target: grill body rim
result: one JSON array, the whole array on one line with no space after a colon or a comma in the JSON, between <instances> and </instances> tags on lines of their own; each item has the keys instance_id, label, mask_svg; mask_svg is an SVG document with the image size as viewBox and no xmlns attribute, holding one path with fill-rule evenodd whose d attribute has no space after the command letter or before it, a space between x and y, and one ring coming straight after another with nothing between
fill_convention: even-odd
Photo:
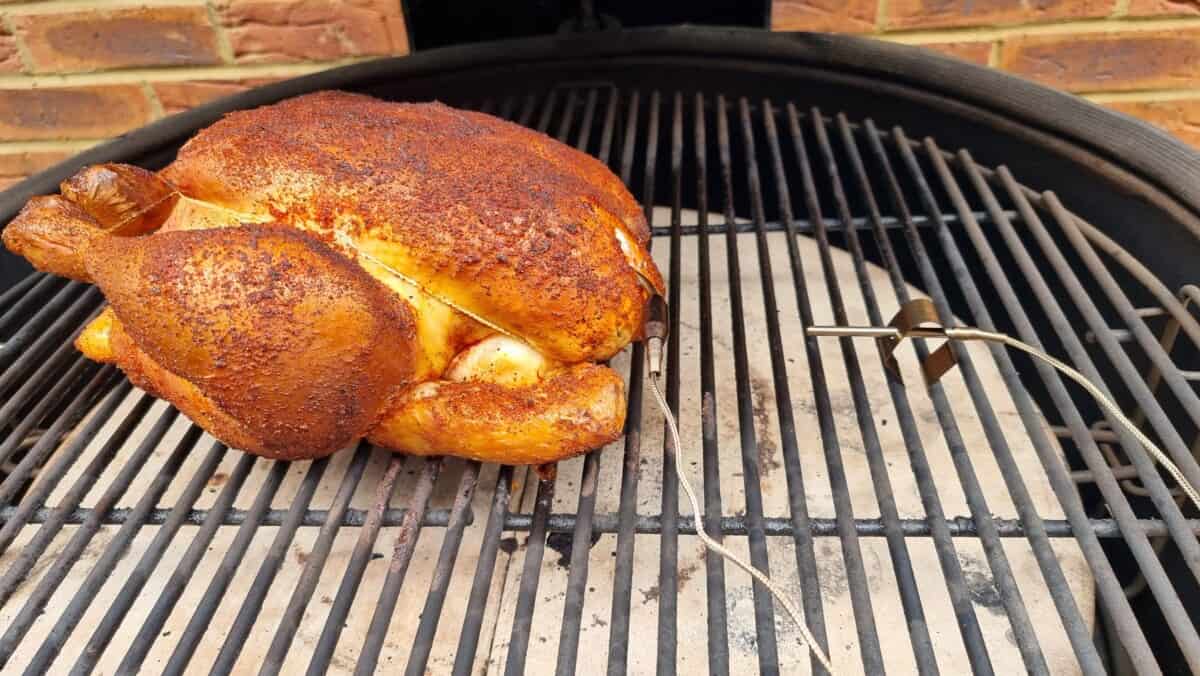
<instances>
[{"instance_id":1,"label":"grill body rim","mask_svg":"<svg viewBox=\"0 0 1200 676\"><path fill-rule=\"evenodd\" d=\"M1179 236L1200 241L1200 227L1196 226L1197 202L1191 197L1162 189L1154 177L1133 166L1142 160L1162 161L1163 157L1132 157L1148 154L1144 148L1116 160L1107 158L1086 139L1058 137L1045 124L996 107L986 107L976 101L953 100L950 94L938 89L944 82L930 82L925 86L895 77L895 71L903 71L902 64L886 64L888 68L872 68L870 63L853 65L866 57L861 53L833 64L839 57L831 51L822 51L825 40L832 40L851 52L858 47L870 51L879 46L869 41L821 36L771 36L769 45L759 45L769 40L762 34L749 31L720 31L685 29L634 31L607 36L588 36L579 40L541 39L449 49L405 59L393 59L356 65L255 90L155 124L98 148L30 179L13 190L0 195L0 224L24 202L29 193L54 191L58 181L84 164L115 160L131 161L151 165L168 158L174 148L198 129L212 122L225 112L260 105L316 89L346 87L362 90L389 82L406 85L408 76L429 82L443 72L448 75L489 73L494 68L514 68L523 63L552 67L574 64L575 70L586 69L586 65L604 61L621 65L648 63L719 63L728 68L747 63L759 69L790 73L822 73L827 79L864 82L878 82L890 94L913 97L925 104L955 107L959 115L981 116L993 124L1009 125L1016 133L1037 143L1054 143L1057 152L1091 168L1109 168L1104 178L1122 185L1144 198L1146 202L1179 217L1169 219L1169 224L1177 228ZM537 509L531 514L499 515L496 520L497 528L512 530L509 517L532 517L527 528L534 532L534 541L543 542L548 531L565 532L569 524L555 522L549 506L553 498L553 483L544 496L539 486ZM1113 125L1131 124L1175 149L1184 151L1191 157L1186 161L1181 153L1175 160L1189 166L1197 165L1195 154L1177 142L1145 125L1121 117L1062 94L1002 76L1010 86L1014 81L1024 87L1032 87L1096 113ZM463 514L442 510L436 514L416 504L402 514L392 515L401 526L409 530L425 525L446 526ZM924 54L913 49L886 45L882 51L893 50L919 60L931 60L960 75L984 73L988 71ZM289 521L288 528L293 531L300 525L316 525L292 519L292 514L269 512L263 502L263 509L254 511L252 526ZM665 166L654 159L656 150L647 150L646 186L641 195L649 210L656 202L654 196L655 167ZM675 523L678 514L668 511L664 491L663 521L651 531L665 537L669 531L673 544L678 535L687 532ZM601 519L594 521L590 508L586 514L581 500L579 509L568 528L578 535L591 530L594 534ZM683 227L674 216L671 228L660 225L656 232L663 244L668 235L672 240L672 260L679 260L674 248ZM568 96L565 117L558 134L564 141L567 128L573 128L569 117L583 105L572 91ZM680 205L678 164L673 158L672 181L676 217ZM650 106L655 111L650 139L658 139L659 92L655 89ZM662 578L675 584L674 567L669 565L676 556L672 554L662 558ZM634 534L639 526L631 519L623 519L614 525L620 533ZM888 133L875 129L867 119L866 125L867 137L873 144ZM681 103L670 103L666 97L661 101L665 128L667 112L679 110ZM1077 136L1090 137L1097 131L1087 124L1073 129ZM731 210L726 218L732 218L733 189L725 189L724 205ZM750 115L751 106L742 98L737 109L745 118ZM578 617L572 616L576 621L569 632L564 623L564 636L570 634L578 640ZM544 547L539 545L536 557L527 554L526 561L541 562ZM834 524L827 519L818 524L830 534L835 534ZM729 35L738 38L737 53L730 54ZM590 111L596 104L597 94L593 90L585 107ZM586 558L587 546L574 546L572 553ZM660 634L673 635L676 627L659 625ZM1012 530L992 537L1028 535L1022 531ZM756 229L766 226L760 213L752 225ZM433 477L422 485L430 489L436 480L436 470L431 470ZM1116 223L1115 230L1123 229L1119 217L1104 221L1110 224ZM896 149L908 148L907 139L897 139ZM510 653L509 660L524 661L524 654ZM1175 250L1166 262L1179 261L1181 253ZM780 524L764 523L753 528L764 534L767 526ZM697 105L697 116L703 118L705 109L700 101ZM820 121L825 119L818 111L806 119ZM724 50L719 56L703 53L705 49ZM531 598L536 589L535 583L528 594L522 589L522 596ZM573 612L579 611L579 595L574 598ZM665 199L664 191L660 176L659 200ZM585 585L587 577L586 567L578 580ZM824 219L814 216L808 224L823 223ZM940 217L925 219L947 224L947 219ZM371 640L377 640L381 633L372 629ZM719 235L705 226L703 231L714 237ZM587 146L587 135L582 135L579 144ZM720 103L721 116L727 112L725 103ZM623 171L622 178L630 184L628 171ZM573 663L576 656L572 648L568 660ZM553 92L545 105L550 111ZM855 133L863 132L864 126L855 126ZM243 631L250 628L238 618ZM520 614L531 622L532 614ZM503 59L495 58L497 53L506 54ZM672 141L672 149L683 147ZM614 523L599 524L612 529ZM611 106L618 100L614 91ZM746 147L753 148L752 140L745 143ZM1054 526L1059 529L1064 525L1057 521ZM761 199L760 188L753 191ZM418 519L418 514L425 514L425 520ZM677 354L669 363L677 363ZM736 147L737 128L733 133ZM696 43L697 35L705 39ZM907 216L902 221L915 221ZM672 652L668 661L674 663ZM586 542L577 536L576 542ZM946 532L946 540L953 534ZM973 537L979 533L966 533ZM523 638L528 641L528 631Z\"/></svg>"},{"instance_id":2,"label":"grill body rim","mask_svg":"<svg viewBox=\"0 0 1200 676\"><path fill-rule=\"evenodd\" d=\"M348 86L362 87L375 81L447 74L489 67L634 57L685 57L713 62L743 59L777 65L808 67L897 85L926 96L925 103L973 107L979 112L1059 139L1070 151L1090 153L1154 187L1196 217L1200 217L1200 153L1155 126L1040 84L915 47L854 36L819 33L778 33L752 29L682 26L516 39L440 48L401 57L384 58L343 66L246 91L167 117L92 148L0 192L0 223L7 223L31 196L53 192L60 182L82 166L155 153L180 142L229 112L265 105L308 92ZM1190 227L1200 236L1200 222Z\"/></svg>"}]
</instances>

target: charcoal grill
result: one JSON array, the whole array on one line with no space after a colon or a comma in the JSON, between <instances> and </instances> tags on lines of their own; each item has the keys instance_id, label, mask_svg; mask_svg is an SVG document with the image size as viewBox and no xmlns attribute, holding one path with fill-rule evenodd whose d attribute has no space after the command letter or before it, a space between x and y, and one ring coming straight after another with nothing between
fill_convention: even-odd
<instances>
[{"instance_id":1,"label":"charcoal grill","mask_svg":"<svg viewBox=\"0 0 1200 676\"><path fill-rule=\"evenodd\" d=\"M1197 323L1188 304L1200 299L1192 273L1200 248L1200 156L1147 126L1040 87L911 49L844 37L675 28L470 46L357 65L258 89L155 123L23 182L0 197L0 223L83 164L116 160L160 168L189 136L224 113L331 86L398 100L431 99L489 111L549 133L608 162L647 208L671 298L666 395L682 419L687 473L702 484L707 528L797 594L818 641L847 673L1172 672L1200 671L1196 615L1200 524L1143 452L1052 371L995 347L958 346L959 368L927 390L916 371L927 346L900 349L904 383L887 378L872 344L803 337L804 325L883 322L908 297L929 295L944 318L1004 331L1065 358L1114 394L1198 486ZM764 589L715 557L702 557L664 449L661 417L649 406L639 345L613 362L631 382L628 430L622 441L560 465L556 481L540 481L526 469L397 456L363 445L317 462L272 462L224 448L164 404L134 390L118 371L83 360L70 342L102 300L91 287L33 272L8 256L0 308L0 659L12 673L253 672L557 673L795 672L816 669Z\"/></svg>"}]
</instances>

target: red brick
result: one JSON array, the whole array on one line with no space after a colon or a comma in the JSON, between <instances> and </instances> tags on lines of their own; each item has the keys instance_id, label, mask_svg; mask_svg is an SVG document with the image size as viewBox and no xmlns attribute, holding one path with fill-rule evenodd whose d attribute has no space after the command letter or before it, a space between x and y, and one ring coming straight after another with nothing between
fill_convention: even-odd
<instances>
[{"instance_id":1,"label":"red brick","mask_svg":"<svg viewBox=\"0 0 1200 676\"><path fill-rule=\"evenodd\" d=\"M1128 9L1128 15L1136 17L1165 16L1179 16L1200 14L1200 0L1132 0Z\"/></svg>"},{"instance_id":2,"label":"red brick","mask_svg":"<svg viewBox=\"0 0 1200 676\"><path fill-rule=\"evenodd\" d=\"M62 151L35 152L0 154L0 191L5 190L29 176L56 164L70 157L73 153Z\"/></svg>"},{"instance_id":3,"label":"red brick","mask_svg":"<svg viewBox=\"0 0 1200 676\"><path fill-rule=\"evenodd\" d=\"M1200 99L1150 102L1117 102L1104 104L1111 108L1154 124L1173 134L1183 141L1193 146L1200 147Z\"/></svg>"},{"instance_id":4,"label":"red brick","mask_svg":"<svg viewBox=\"0 0 1200 676\"><path fill-rule=\"evenodd\" d=\"M168 82L151 84L167 115L177 113L216 99L277 81L276 79L264 78L249 80Z\"/></svg>"},{"instance_id":5,"label":"red brick","mask_svg":"<svg viewBox=\"0 0 1200 676\"><path fill-rule=\"evenodd\" d=\"M1032 23L1054 20L1103 17L1112 12L1113 0L888 0L887 7L886 28L890 30Z\"/></svg>"},{"instance_id":6,"label":"red brick","mask_svg":"<svg viewBox=\"0 0 1200 676\"><path fill-rule=\"evenodd\" d=\"M0 72L19 72L22 68L17 48L16 38L6 30L4 26L0 25Z\"/></svg>"},{"instance_id":7,"label":"red brick","mask_svg":"<svg viewBox=\"0 0 1200 676\"><path fill-rule=\"evenodd\" d=\"M843 3L836 0L773 0L771 7L771 30L788 31L821 31L845 33L863 33L875 31L877 0L847 0Z\"/></svg>"},{"instance_id":8,"label":"red brick","mask_svg":"<svg viewBox=\"0 0 1200 676\"><path fill-rule=\"evenodd\" d=\"M0 154L0 181L8 179L19 179L38 172L62 161L70 157L72 153L65 151L43 151L41 152L28 152Z\"/></svg>"},{"instance_id":9,"label":"red brick","mask_svg":"<svg viewBox=\"0 0 1200 676\"><path fill-rule=\"evenodd\" d=\"M71 72L143 66L204 65L220 63L215 31L203 6L190 7L143 7L14 16L11 21L23 36L37 72Z\"/></svg>"},{"instance_id":10,"label":"red brick","mask_svg":"<svg viewBox=\"0 0 1200 676\"><path fill-rule=\"evenodd\" d=\"M988 65L993 44L989 42L953 42L951 43L936 43L919 45L923 48L962 60L980 65Z\"/></svg>"},{"instance_id":11,"label":"red brick","mask_svg":"<svg viewBox=\"0 0 1200 676\"><path fill-rule=\"evenodd\" d=\"M281 62L311 60L327 60L358 56L408 54L407 34L399 3L388 0L218 0L218 9L223 23L229 27L228 33L236 58L243 62Z\"/></svg>"},{"instance_id":12,"label":"red brick","mask_svg":"<svg viewBox=\"0 0 1200 676\"><path fill-rule=\"evenodd\" d=\"M1001 67L1016 74L1071 91L1096 91L1193 86L1200 82L1200 29L1096 34L1017 37L1004 42L1001 55Z\"/></svg>"},{"instance_id":13,"label":"red brick","mask_svg":"<svg viewBox=\"0 0 1200 676\"><path fill-rule=\"evenodd\" d=\"M0 140L60 139L67 138L102 138L113 136L148 123L154 117L149 102L138 85L112 85L60 88L0 89Z\"/></svg>"},{"instance_id":14,"label":"red brick","mask_svg":"<svg viewBox=\"0 0 1200 676\"><path fill-rule=\"evenodd\" d=\"M167 114L177 113L218 98L242 91L248 88L235 81L230 82L208 81L188 82L154 83L152 87Z\"/></svg>"}]
</instances>

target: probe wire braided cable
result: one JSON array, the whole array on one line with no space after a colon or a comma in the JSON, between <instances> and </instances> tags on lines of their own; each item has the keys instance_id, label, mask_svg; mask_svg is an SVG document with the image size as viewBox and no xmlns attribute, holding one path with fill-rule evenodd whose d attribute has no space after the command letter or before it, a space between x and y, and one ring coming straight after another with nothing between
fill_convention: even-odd
<instances>
[{"instance_id":1,"label":"probe wire braided cable","mask_svg":"<svg viewBox=\"0 0 1200 676\"><path fill-rule=\"evenodd\" d=\"M885 327L865 326L813 326L806 329L807 335L846 338L873 338L883 342L889 370L898 376L898 370L891 352L900 341L906 338L943 338L949 341L975 341L997 343L1026 354L1052 367L1084 389L1119 425L1127 430L1153 459L1162 466L1196 507L1200 510L1200 494L1163 450L1150 439L1120 408L1102 389L1073 367L1045 352L1007 334L970 327L948 327L922 325L937 323L928 321L932 314L932 305L923 299L917 299L904 306L890 325ZM929 356L923 365L927 384L933 384L957 362L946 344Z\"/></svg>"},{"instance_id":2,"label":"probe wire braided cable","mask_svg":"<svg viewBox=\"0 0 1200 676\"><path fill-rule=\"evenodd\" d=\"M1200 510L1200 495L1169 457L1140 430L1101 389L1091 382L1081 373L1058 359L1008 335L988 332L988 335L970 339L998 342L1025 353L1050 365L1071 379L1083 388L1126 429L1134 436L1145 449L1175 480L1178 485L1196 507Z\"/></svg>"},{"instance_id":3,"label":"probe wire braided cable","mask_svg":"<svg viewBox=\"0 0 1200 676\"><path fill-rule=\"evenodd\" d=\"M764 573L742 559L708 535L703 524L703 512L696 494L682 469L686 465L681 457L682 446L676 420L659 387L657 380L661 370L661 359L656 359L654 353L661 355L661 349L654 349L652 338L650 348L646 352L649 375L649 384L655 400L665 419L670 438L668 449L673 456L677 469L676 476L690 503L697 537L701 540L705 547L743 570L769 590L799 629L801 642L808 648L829 674L834 673L831 663L811 633L800 611L789 598L787 593L779 587Z\"/></svg>"},{"instance_id":4,"label":"probe wire braided cable","mask_svg":"<svg viewBox=\"0 0 1200 676\"><path fill-rule=\"evenodd\" d=\"M1071 366L1049 354L1006 334L969 327L901 328L894 325L886 327L813 326L806 329L809 336L864 337L890 340L892 345L907 337L945 338L952 341L978 341L998 343L1026 354L1049 365L1086 390L1113 419L1132 434L1143 447L1168 473L1196 507L1200 510L1200 494L1172 461L1119 407L1104 391ZM799 629L801 641L830 674L834 673L830 660L824 653L804 621L802 613L783 590L770 580L767 575L742 559L711 537L704 528L700 503L683 470L675 474L690 503L697 536L706 548L743 570L769 590ZM651 392L664 417L670 438L667 448L674 458L677 467L686 467L681 458L682 446L676 420L656 381L662 372L663 352L663 323L658 322L655 327L658 331L648 331L646 356ZM936 366L926 363L926 379L932 384L954 363L952 359Z\"/></svg>"}]
</instances>

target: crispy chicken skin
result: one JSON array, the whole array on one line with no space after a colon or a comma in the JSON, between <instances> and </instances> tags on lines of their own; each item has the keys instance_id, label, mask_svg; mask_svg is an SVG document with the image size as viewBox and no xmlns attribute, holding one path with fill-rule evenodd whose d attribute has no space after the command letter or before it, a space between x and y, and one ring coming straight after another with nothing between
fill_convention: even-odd
<instances>
[{"instance_id":1,"label":"crispy chicken skin","mask_svg":"<svg viewBox=\"0 0 1200 676\"><path fill-rule=\"evenodd\" d=\"M118 364L136 385L168 400L216 437L237 448L276 458L318 458L363 438L404 453L452 455L513 464L547 464L617 439L624 424L624 387L618 374L599 363L637 338L646 302L664 284L646 249L650 232L640 208L615 176L594 159L535 132L491 117L435 104L396 104L340 92L322 92L229 116L193 137L172 164L157 174L125 165L92 165L62 184L61 195L34 198L2 234L5 245L42 269L99 285L111 305L81 333L76 345L92 359Z\"/></svg>"},{"instance_id":2,"label":"crispy chicken skin","mask_svg":"<svg viewBox=\"0 0 1200 676\"><path fill-rule=\"evenodd\" d=\"M484 114L457 110L438 104L396 104L344 93L328 92L295 98L266 108L232 114L191 139L161 175L189 197L239 211L314 228L345 241L432 293L524 340L551 357L566 362L608 359L636 336L646 295L621 248L621 235L637 243L641 255L650 233L641 210L621 183L597 160L533 131ZM659 273L647 262L645 274L661 287Z\"/></svg>"},{"instance_id":3,"label":"crispy chicken skin","mask_svg":"<svg viewBox=\"0 0 1200 676\"><path fill-rule=\"evenodd\" d=\"M484 461L498 461L510 464L542 464L567 449L573 454L585 451L598 440L616 439L622 432L623 416L613 414L624 407L623 381L612 369L592 364L579 364L556 371L532 385L509 386L485 381L452 382L443 380L424 383L408 389L390 414L367 436L373 443L419 455L449 454Z\"/></svg>"},{"instance_id":4,"label":"crispy chicken skin","mask_svg":"<svg viewBox=\"0 0 1200 676\"><path fill-rule=\"evenodd\" d=\"M358 266L303 231L284 226L254 224L236 228L166 232L147 237L105 237L92 246L88 259L89 276L100 286L129 338L156 365L188 382L257 439L264 454L279 458L297 447L314 456L329 454L372 429L413 373L416 323L408 306Z\"/></svg>"}]
</instances>

